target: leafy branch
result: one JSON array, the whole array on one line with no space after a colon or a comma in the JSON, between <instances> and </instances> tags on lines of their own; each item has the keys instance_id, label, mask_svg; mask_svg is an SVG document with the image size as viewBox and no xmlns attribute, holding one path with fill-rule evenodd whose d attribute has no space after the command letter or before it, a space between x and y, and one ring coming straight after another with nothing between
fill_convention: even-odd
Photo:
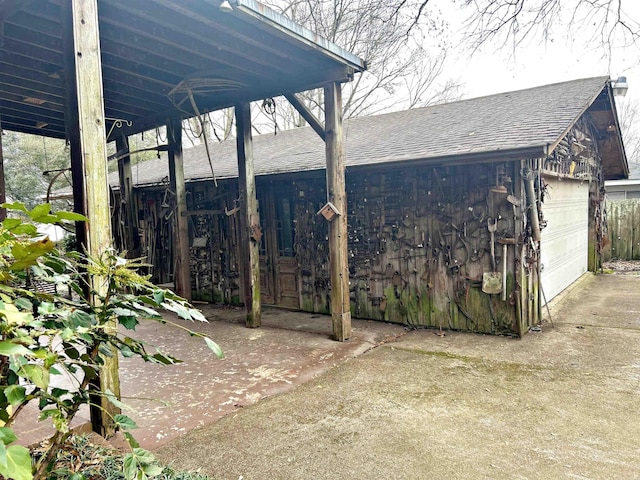
<instances>
[{"instance_id":1,"label":"leafy branch","mask_svg":"<svg viewBox=\"0 0 640 480\"><path fill-rule=\"evenodd\" d=\"M34 223L52 223L86 220L83 216L69 212L52 212L49 204L39 205L30 210L20 203L3 205L24 218L8 218L0 225L0 423L0 475L18 480L44 479L52 462L70 434L70 424L81 405L93 405L92 396L105 397L119 409L124 405L111 391L100 391L92 380L97 379L106 357L120 354L125 357L138 357L148 362L166 365L178 363L178 359L155 348L150 352L146 343L131 336L139 322L148 320L176 325L190 335L202 338L215 355L222 357L221 348L210 338L179 323L164 320L161 311L171 311L183 320L207 322L205 317L185 300L168 290L159 289L137 270L144 265L141 260L129 260L109 248L96 258L76 252L64 254L47 238L39 238ZM19 413L31 402L37 402L40 412L40 420L50 420L56 431L37 460L33 463L29 449L14 444L17 439L12 427ZM125 414L112 415L106 412L133 448L123 464L126 479L152 478L160 472L152 455L140 447L130 432L137 424ZM51 376L67 374L77 382L68 388L52 387ZM95 288L86 299L83 292L87 273L102 283L105 288ZM55 293L46 293L37 287L48 284L52 286Z\"/></svg>"}]
</instances>

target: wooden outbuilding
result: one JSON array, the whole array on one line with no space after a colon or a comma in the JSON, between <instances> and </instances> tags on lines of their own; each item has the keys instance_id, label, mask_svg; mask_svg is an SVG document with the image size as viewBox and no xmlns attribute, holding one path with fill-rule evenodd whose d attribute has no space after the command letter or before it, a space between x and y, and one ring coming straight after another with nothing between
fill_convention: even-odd
<instances>
[{"instance_id":1,"label":"wooden outbuilding","mask_svg":"<svg viewBox=\"0 0 640 480\"><path fill-rule=\"evenodd\" d=\"M166 126L169 140L158 149L168 151L168 177L175 201L175 227L172 239L172 270L177 292L191 299L187 208L182 149L182 120L226 107L235 107L238 131L235 154L241 176L234 181L240 194L237 240L248 326L260 325L258 242L251 233L259 226L255 193L249 102L284 94L297 104L295 93L315 88L324 88L327 117L324 125L316 123L327 143L318 147L326 161L327 184L335 205L344 208L344 166L340 98L341 85L366 68L362 60L253 0L12 0L0 1L0 118L3 129L65 139L70 147L75 211L88 215L90 222L78 225L77 232L80 244L95 256L112 245L107 174L106 141L117 142L122 213L126 227L127 245L139 252L137 214L134 209L128 135ZM330 245L332 274L336 280L346 277L345 222L336 222ZM337 340L348 339L350 329L348 287L334 290L333 312ZM101 379L103 387L117 393L117 356L109 359ZM92 412L97 430L105 426L100 408ZM114 408L107 400L102 406L108 411ZM104 288L90 278L94 289Z\"/></svg>"},{"instance_id":2,"label":"wooden outbuilding","mask_svg":"<svg viewBox=\"0 0 640 480\"><path fill-rule=\"evenodd\" d=\"M259 247L261 302L310 312L331 313L333 285L328 246L331 226L347 214L348 297L353 317L431 327L520 336L541 322L543 305L587 271L597 269L605 236L604 180L627 177L628 169L609 77L596 77L400 112L348 120L344 125L347 155L347 211L332 204L326 189L322 141L310 127L257 136L253 143L261 232ZM193 298L235 305L243 301L238 233L241 228L233 141L208 145L214 163L217 186L212 180L203 145L184 150ZM173 274L171 245L161 242L168 212L161 204L169 188L161 184L167 170L160 159L137 165L134 176L143 246L156 261L154 272L157 281L170 281Z\"/></svg>"}]
</instances>

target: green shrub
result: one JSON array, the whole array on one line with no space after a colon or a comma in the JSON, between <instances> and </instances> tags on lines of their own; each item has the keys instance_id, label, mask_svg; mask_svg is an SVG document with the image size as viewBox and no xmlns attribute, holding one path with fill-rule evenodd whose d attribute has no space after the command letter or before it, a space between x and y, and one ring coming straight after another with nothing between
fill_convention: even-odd
<instances>
[{"instance_id":1,"label":"green shrub","mask_svg":"<svg viewBox=\"0 0 640 480\"><path fill-rule=\"evenodd\" d=\"M6 218L0 228L0 423L0 475L17 480L44 479L70 433L69 425L81 405L93 403L96 396L105 397L117 407L123 406L112 392L100 390L91 380L96 378L107 357L120 354L126 357L136 356L150 362L166 365L177 363L179 360L136 339L131 335L140 321L149 320L166 323L159 311L164 308L187 320L206 321L203 315L186 301L172 292L158 288L136 271L143 263L126 259L110 248L96 258L74 252L62 254L48 238L38 238L34 223L51 223L86 220L83 216L69 212L52 213L48 204L40 205L30 210L17 203L3 205L10 210L16 210L30 219ZM30 402L38 403L41 420L49 419L57 430L34 463L27 448L15 444L16 437L11 427L20 411ZM150 453L140 448L130 432L137 425L127 415L117 414L110 418L129 442L132 451L123 457L122 470L126 479L159 478L163 471ZM62 373L78 379L77 389L51 388L51 377ZM176 324L190 335L201 337L216 355L222 356L221 350L211 339L180 324ZM55 293L40 291L38 286L56 284ZM99 285L85 294L86 285Z\"/></svg>"}]
</instances>

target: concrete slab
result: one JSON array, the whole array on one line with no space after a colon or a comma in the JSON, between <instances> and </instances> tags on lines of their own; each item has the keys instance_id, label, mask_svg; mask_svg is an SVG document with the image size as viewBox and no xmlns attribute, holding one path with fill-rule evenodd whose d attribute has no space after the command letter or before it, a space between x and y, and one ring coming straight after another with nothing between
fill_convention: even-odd
<instances>
[{"instance_id":1,"label":"concrete slab","mask_svg":"<svg viewBox=\"0 0 640 480\"><path fill-rule=\"evenodd\" d=\"M142 447L153 449L196 427L209 424L229 413L253 404L259 400L289 390L350 358L361 354L381 343L392 340L406 332L402 326L378 322L354 321L352 339L342 343L331 340L331 317L271 308L264 308L262 328L249 329L244 326L244 310L203 305L202 311L211 323L186 322L168 314L166 318L175 325L146 321L138 327L136 336L182 360L181 364L170 366L148 364L137 359L121 359L121 388L123 400L132 410L125 413L134 418L139 427L134 433ZM15 426L22 444L29 445L39 442L54 433L49 422L37 422L38 410L34 404L22 412ZM201 338L189 337L180 325L207 334L221 346L225 353L225 359L217 359L206 346ZM73 424L83 431L89 419L88 409L83 409Z\"/></svg>"},{"instance_id":2,"label":"concrete slab","mask_svg":"<svg viewBox=\"0 0 640 480\"><path fill-rule=\"evenodd\" d=\"M274 396L205 427L198 428L156 450L159 457L179 468L196 469L229 480L312 478L351 479L387 478L510 479L583 478L595 479L640 478L640 388L640 328L637 311L639 277L605 275L588 278L552 308L555 329L548 325L539 333L532 332L522 340L447 332L443 338L429 330L414 331L344 363L284 394Z\"/></svg>"}]
</instances>

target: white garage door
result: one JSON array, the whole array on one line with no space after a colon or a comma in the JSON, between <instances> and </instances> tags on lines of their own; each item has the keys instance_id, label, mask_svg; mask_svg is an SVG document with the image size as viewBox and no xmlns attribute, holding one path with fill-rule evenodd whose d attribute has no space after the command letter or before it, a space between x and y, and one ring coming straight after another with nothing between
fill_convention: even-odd
<instances>
[{"instance_id":1,"label":"white garage door","mask_svg":"<svg viewBox=\"0 0 640 480\"><path fill-rule=\"evenodd\" d=\"M544 217L547 222L547 227L543 229L541 244L542 283L547 302L556 296L588 270L588 206L589 190L588 183L569 180L548 179L544 180L548 185L548 193L542 206Z\"/></svg>"}]
</instances>

